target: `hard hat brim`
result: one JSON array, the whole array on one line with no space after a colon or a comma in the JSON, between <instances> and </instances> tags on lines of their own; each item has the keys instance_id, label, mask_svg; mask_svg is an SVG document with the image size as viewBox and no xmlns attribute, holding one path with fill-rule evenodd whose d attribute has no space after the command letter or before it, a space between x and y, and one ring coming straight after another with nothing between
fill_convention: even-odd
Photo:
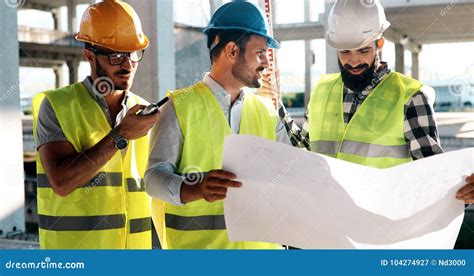
<instances>
[{"instance_id":1,"label":"hard hat brim","mask_svg":"<svg viewBox=\"0 0 474 276\"><path fill-rule=\"evenodd\" d=\"M93 42L92 40L85 38L80 37L79 34L76 34L75 39L78 41L87 43L91 43L91 44L100 46L114 51L123 52L132 52L145 49L148 48L149 44L149 40L147 36L143 34L143 42L138 45L136 45L131 47L127 47L121 46L123 47L118 47L114 45L105 44L103 43Z\"/></svg>"},{"instance_id":2,"label":"hard hat brim","mask_svg":"<svg viewBox=\"0 0 474 276\"><path fill-rule=\"evenodd\" d=\"M249 33L261 36L266 38L267 40L267 44L270 48L279 49L281 47L278 41L277 41L272 37L264 33L258 32L255 31L247 28L235 27L207 27L203 29L203 34L204 32L207 36L210 30L224 30L222 31L228 30L240 30L245 31Z\"/></svg>"},{"instance_id":3,"label":"hard hat brim","mask_svg":"<svg viewBox=\"0 0 474 276\"><path fill-rule=\"evenodd\" d=\"M367 38L363 41L348 42L334 41L331 37L329 31L326 34L326 39L327 43L329 46L338 50L356 50L364 47L368 45L376 40L381 38L382 37L384 32L391 26L390 22L386 21L382 24L381 28L376 35Z\"/></svg>"}]
</instances>

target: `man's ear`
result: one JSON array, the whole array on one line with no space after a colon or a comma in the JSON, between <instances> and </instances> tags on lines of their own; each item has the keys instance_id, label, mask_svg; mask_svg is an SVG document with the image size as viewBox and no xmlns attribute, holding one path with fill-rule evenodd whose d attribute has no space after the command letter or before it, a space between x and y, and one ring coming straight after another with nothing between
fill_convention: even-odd
<instances>
[{"instance_id":1,"label":"man's ear","mask_svg":"<svg viewBox=\"0 0 474 276\"><path fill-rule=\"evenodd\" d=\"M384 37L382 37L378 40L377 41L377 49L381 49L380 50L383 48L385 41Z\"/></svg>"},{"instance_id":2,"label":"man's ear","mask_svg":"<svg viewBox=\"0 0 474 276\"><path fill-rule=\"evenodd\" d=\"M240 50L238 46L235 42L231 41L232 42L227 43L224 49L225 54L227 58L233 60L237 60L239 56Z\"/></svg>"},{"instance_id":3,"label":"man's ear","mask_svg":"<svg viewBox=\"0 0 474 276\"><path fill-rule=\"evenodd\" d=\"M95 63L95 56L91 51L87 49L83 49L83 55L86 60L87 61L92 64L93 63Z\"/></svg>"}]
</instances>

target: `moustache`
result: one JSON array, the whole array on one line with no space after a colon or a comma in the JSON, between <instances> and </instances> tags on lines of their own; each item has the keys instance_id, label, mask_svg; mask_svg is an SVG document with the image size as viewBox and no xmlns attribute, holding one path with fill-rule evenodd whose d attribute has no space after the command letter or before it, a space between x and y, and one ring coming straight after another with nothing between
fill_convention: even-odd
<instances>
[{"instance_id":1,"label":"moustache","mask_svg":"<svg viewBox=\"0 0 474 276\"><path fill-rule=\"evenodd\" d=\"M129 70L123 69L115 73L115 75L126 75L131 73L131 71Z\"/></svg>"},{"instance_id":2,"label":"moustache","mask_svg":"<svg viewBox=\"0 0 474 276\"><path fill-rule=\"evenodd\" d=\"M348 64L344 65L344 69L347 70L357 70L368 69L369 67L369 65L365 63L364 64L360 64L355 67L352 67L352 66Z\"/></svg>"}]
</instances>

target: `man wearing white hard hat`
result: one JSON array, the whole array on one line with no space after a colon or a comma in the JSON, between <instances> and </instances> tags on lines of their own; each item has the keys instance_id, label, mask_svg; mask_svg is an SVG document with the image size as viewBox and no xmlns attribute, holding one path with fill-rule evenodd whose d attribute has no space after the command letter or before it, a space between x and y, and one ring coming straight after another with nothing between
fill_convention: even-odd
<instances>
[{"instance_id":1,"label":"man wearing white hard hat","mask_svg":"<svg viewBox=\"0 0 474 276\"><path fill-rule=\"evenodd\" d=\"M297 127L282 106L280 114L295 146L305 147L312 151L359 164L379 168L386 168L444 152L440 145L433 109L434 97L433 89L412 78L388 69L387 63L381 60L381 54L384 44L383 33L390 25L385 16L383 8L378 0L370 1L338 0L331 9L328 20L327 43L337 50L340 73L323 75L312 93L307 110L307 117L302 130ZM474 203L474 174L466 179L466 185L458 191L457 198L467 203Z\"/></svg>"}]
</instances>

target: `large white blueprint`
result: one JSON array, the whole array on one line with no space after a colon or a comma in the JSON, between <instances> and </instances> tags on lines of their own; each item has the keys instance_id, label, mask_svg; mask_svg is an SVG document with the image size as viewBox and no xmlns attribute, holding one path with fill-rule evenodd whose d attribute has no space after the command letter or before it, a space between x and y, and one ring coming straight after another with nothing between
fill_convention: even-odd
<instances>
[{"instance_id":1,"label":"large white blueprint","mask_svg":"<svg viewBox=\"0 0 474 276\"><path fill-rule=\"evenodd\" d=\"M464 183L465 177L474 171L474 152L473 148L438 155L387 169L375 169L317 154L253 136L233 135L226 137L224 146L223 169L234 172L243 183L243 188L230 189L224 203L226 225L230 241L249 240L273 242L303 248L353 248L448 249L453 247L464 216L464 202L455 199L455 193Z\"/></svg>"}]
</instances>

